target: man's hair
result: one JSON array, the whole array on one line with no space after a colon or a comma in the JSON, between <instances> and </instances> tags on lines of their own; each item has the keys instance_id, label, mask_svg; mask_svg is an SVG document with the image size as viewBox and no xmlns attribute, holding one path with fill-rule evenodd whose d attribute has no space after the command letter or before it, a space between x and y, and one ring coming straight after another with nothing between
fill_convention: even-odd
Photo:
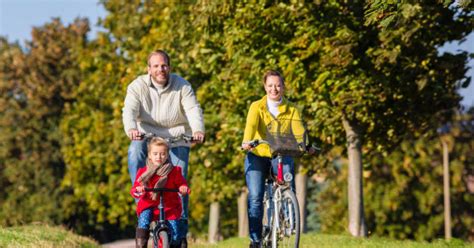
<instances>
[{"instance_id":1,"label":"man's hair","mask_svg":"<svg viewBox=\"0 0 474 248\"><path fill-rule=\"evenodd\" d=\"M167 148L168 151L169 147L169 146L167 141L159 137L153 137L148 141L147 146L148 151L150 151L152 146L163 146Z\"/></svg>"},{"instance_id":2,"label":"man's hair","mask_svg":"<svg viewBox=\"0 0 474 248\"><path fill-rule=\"evenodd\" d=\"M267 78L271 76L275 76L279 77L281 82L283 86L285 85L285 81L283 77L280 72L279 72L275 70L268 70L264 75L263 80L263 84L265 85Z\"/></svg>"},{"instance_id":3,"label":"man's hair","mask_svg":"<svg viewBox=\"0 0 474 248\"><path fill-rule=\"evenodd\" d=\"M157 55L161 55L165 57L167 61L168 66L172 65L171 64L170 58L168 54L165 51L161 50L156 50L152 52L148 55L147 61L147 65L150 66L150 61L151 57Z\"/></svg>"}]
</instances>

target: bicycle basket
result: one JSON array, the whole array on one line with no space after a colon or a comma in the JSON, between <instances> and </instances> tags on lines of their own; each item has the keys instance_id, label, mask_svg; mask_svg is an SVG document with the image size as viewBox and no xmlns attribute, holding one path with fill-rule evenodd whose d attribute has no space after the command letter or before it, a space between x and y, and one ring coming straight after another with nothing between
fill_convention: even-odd
<instances>
[{"instance_id":1,"label":"bicycle basket","mask_svg":"<svg viewBox=\"0 0 474 248\"><path fill-rule=\"evenodd\" d=\"M274 155L278 154L288 156L297 157L302 155L306 151L307 139L306 130L301 120L274 120L269 124L267 126L266 137L265 139L269 144L272 154Z\"/></svg>"}]
</instances>

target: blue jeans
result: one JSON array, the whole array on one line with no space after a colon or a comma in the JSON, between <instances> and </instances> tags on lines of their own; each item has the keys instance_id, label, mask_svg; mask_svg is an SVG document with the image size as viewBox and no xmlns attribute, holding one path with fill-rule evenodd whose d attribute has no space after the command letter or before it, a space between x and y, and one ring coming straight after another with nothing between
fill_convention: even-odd
<instances>
[{"instance_id":1,"label":"blue jeans","mask_svg":"<svg viewBox=\"0 0 474 248\"><path fill-rule=\"evenodd\" d=\"M171 245L179 245L181 240L186 237L185 233L181 231L184 229L181 227L182 223L178 220L166 220L165 223L169 229L171 234ZM142 211L142 212L138 218L138 223L137 227L140 228L144 229L148 229L150 228L150 224L153 216L153 208L149 208Z\"/></svg>"},{"instance_id":2,"label":"blue jeans","mask_svg":"<svg viewBox=\"0 0 474 248\"><path fill-rule=\"evenodd\" d=\"M133 185L135 181L137 172L139 168L146 166L147 152L147 142L143 140L133 140L129 146L128 155L128 169L132 184ZM183 176L187 180L188 166L190 147L174 147L170 149L170 158L173 165L181 167ZM181 218L181 222L183 223L184 233L187 233L188 229L187 221L188 219L188 206L189 198L187 194L186 196L182 197L183 211ZM136 198L136 202L138 201Z\"/></svg>"},{"instance_id":3,"label":"blue jeans","mask_svg":"<svg viewBox=\"0 0 474 248\"><path fill-rule=\"evenodd\" d=\"M262 238L263 203L265 180L270 172L270 166L275 174L277 174L277 168L278 162L276 158L272 159L258 156L250 152L248 152L245 158L245 169L246 183L249 191L248 198L248 215L250 239L254 242L260 242ZM284 173L290 172L293 176L292 187L294 190L294 162L293 158L284 155L283 160L283 169Z\"/></svg>"}]
</instances>

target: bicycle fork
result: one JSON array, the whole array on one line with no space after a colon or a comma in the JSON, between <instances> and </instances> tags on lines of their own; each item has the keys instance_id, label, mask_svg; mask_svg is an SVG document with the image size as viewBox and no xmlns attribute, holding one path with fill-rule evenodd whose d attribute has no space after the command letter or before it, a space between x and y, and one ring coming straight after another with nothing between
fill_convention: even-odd
<instances>
[{"instance_id":1,"label":"bicycle fork","mask_svg":"<svg viewBox=\"0 0 474 248\"><path fill-rule=\"evenodd\" d=\"M267 225L263 226L264 230L264 232L263 239L268 240L266 239L271 240L271 239L270 235L273 221L272 219L274 214L273 195L273 190L272 183L271 181L267 181L266 186L266 196L268 199L264 201L265 205L264 207L266 210Z\"/></svg>"}]
</instances>

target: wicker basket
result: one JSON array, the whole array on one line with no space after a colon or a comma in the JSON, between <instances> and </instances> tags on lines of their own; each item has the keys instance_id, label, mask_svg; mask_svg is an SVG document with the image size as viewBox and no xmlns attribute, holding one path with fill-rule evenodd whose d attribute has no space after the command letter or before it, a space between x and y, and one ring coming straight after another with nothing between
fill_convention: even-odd
<instances>
[{"instance_id":1,"label":"wicker basket","mask_svg":"<svg viewBox=\"0 0 474 248\"><path fill-rule=\"evenodd\" d=\"M265 139L269 144L271 151L274 156L279 154L280 155L296 157L303 155L306 149L307 141L306 129L304 127L303 123L299 120L273 120L267 127L266 137Z\"/></svg>"}]
</instances>

